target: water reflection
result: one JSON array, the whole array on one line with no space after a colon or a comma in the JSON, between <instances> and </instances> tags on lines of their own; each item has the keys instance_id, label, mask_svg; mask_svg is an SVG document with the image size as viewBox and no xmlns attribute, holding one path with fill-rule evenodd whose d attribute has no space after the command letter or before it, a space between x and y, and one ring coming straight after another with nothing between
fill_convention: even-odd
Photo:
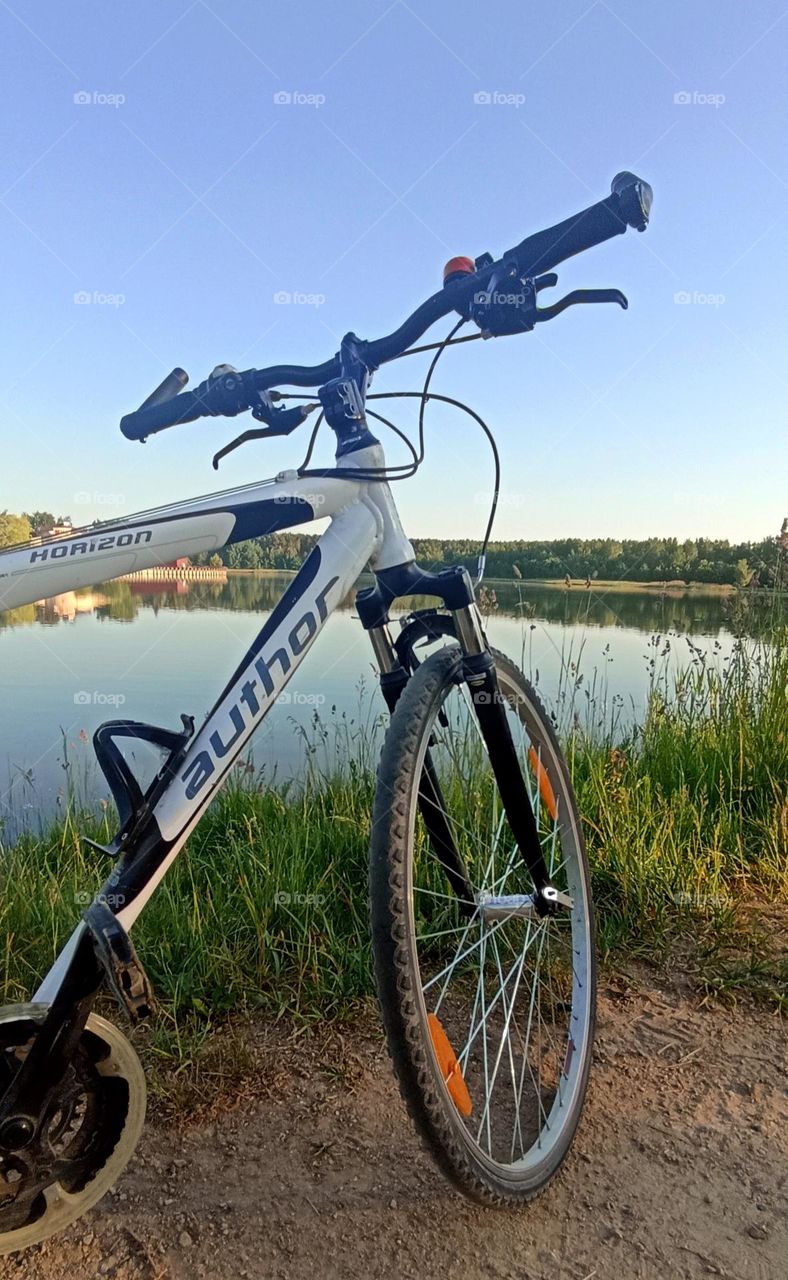
<instances>
[{"instance_id":1,"label":"water reflection","mask_svg":"<svg viewBox=\"0 0 788 1280\"><path fill-rule=\"evenodd\" d=\"M221 580L118 581L62 595L0 615L0 829L34 824L51 814L71 787L95 803L108 793L92 762L91 735L103 720L126 717L177 728L182 712L202 720L291 578L273 574L232 574ZM616 590L596 584L567 588L518 582L489 584L481 595L491 642L518 662L562 723L579 714L592 731L607 732L641 716L653 675L652 660L681 666L691 658L688 637L717 662L729 652L735 631L759 629L757 606L742 612L742 597L686 590ZM254 737L254 762L267 779L300 776L305 766L305 731L319 736L329 756L342 735L357 733L359 725L373 723L383 709L373 675L371 646L354 614L352 594L328 621L325 630ZM400 612L436 603L431 599L413 597L398 604Z\"/></svg>"},{"instance_id":2,"label":"water reflection","mask_svg":"<svg viewBox=\"0 0 788 1280\"><path fill-rule=\"evenodd\" d=\"M481 591L484 613L496 613L508 618L535 619L571 627L632 628L647 633L670 630L691 635L713 635L731 628L732 598L731 593L682 589L631 589L593 585L566 587L497 582ZM217 610L250 613L269 613L290 579L287 575L275 574L235 574L218 581L163 580L111 582L92 589L68 593L0 614L0 629L37 623L46 627L73 620L80 614L92 614L103 620L132 623L144 609L156 614L162 609L192 611ZM425 597L410 597L400 605L406 609L428 607L436 602ZM352 609L354 592L339 606L346 611Z\"/></svg>"}]
</instances>

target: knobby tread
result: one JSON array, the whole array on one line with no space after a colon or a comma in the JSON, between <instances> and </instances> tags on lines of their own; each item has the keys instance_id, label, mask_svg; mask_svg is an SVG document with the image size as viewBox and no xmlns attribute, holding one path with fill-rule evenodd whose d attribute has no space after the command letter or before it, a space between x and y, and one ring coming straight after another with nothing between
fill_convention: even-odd
<instances>
[{"instance_id":1,"label":"knobby tread","mask_svg":"<svg viewBox=\"0 0 788 1280\"><path fill-rule=\"evenodd\" d=\"M474 1159L458 1128L460 1122L436 1076L421 1014L416 965L411 949L408 894L412 799L415 788L414 775L419 752L436 704L447 684L456 683L461 662L461 649L453 645L435 652L417 668L399 699L389 725L379 765L371 831L369 869L371 929L375 976L387 1043L403 1100L421 1139L447 1177L467 1195L488 1206L499 1207L521 1204L538 1196L561 1165L570 1148L582 1105L590 1064L595 1002L595 966L592 960L589 976L592 989L589 1041L576 1116L564 1144L545 1176L531 1186L504 1181ZM492 649L497 666L513 676L541 720L541 728L559 756L566 799L574 806L570 779L551 724L534 690L508 658ZM582 837L579 833L579 853L587 876Z\"/></svg>"}]
</instances>

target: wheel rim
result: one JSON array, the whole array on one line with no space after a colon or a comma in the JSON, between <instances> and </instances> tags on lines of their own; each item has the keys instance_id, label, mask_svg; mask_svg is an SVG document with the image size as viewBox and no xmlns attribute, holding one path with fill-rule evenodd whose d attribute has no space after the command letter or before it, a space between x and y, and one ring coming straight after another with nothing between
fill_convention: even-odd
<instances>
[{"instance_id":1,"label":"wheel rim","mask_svg":"<svg viewBox=\"0 0 788 1280\"><path fill-rule=\"evenodd\" d=\"M46 1186L32 1205L29 1220L8 1230L2 1230L3 1207L0 1203L0 1255L27 1248L59 1232L97 1203L115 1182L133 1154L143 1126L146 1106L146 1089L143 1071L135 1050L120 1030L102 1017L90 1013L81 1045L89 1049L95 1091L102 1101L101 1119L111 1121L113 1137L110 1150L105 1146L96 1159L96 1167L77 1189L69 1189L58 1180ZM18 1025L22 1045L46 1016L48 1006L30 1004L0 1008L0 1035L7 1051L13 1052L14 1023ZM66 1127L66 1118L60 1123L52 1122L58 1131ZM10 1169L14 1162L5 1158L6 1170Z\"/></svg>"},{"instance_id":2,"label":"wheel rim","mask_svg":"<svg viewBox=\"0 0 788 1280\"><path fill-rule=\"evenodd\" d=\"M466 685L442 688L423 736L414 777L420 779L428 748L443 791L447 814L474 893L474 905L464 919L428 841L412 795L412 833L408 889L411 936L422 1021L435 1075L456 1131L475 1158L501 1178L517 1182L535 1180L573 1132L584 1091L592 1025L590 904L577 819L555 748L539 714L516 681L500 668L498 675L552 880L574 903L553 919L535 917L527 901L533 886L505 821Z\"/></svg>"}]
</instances>

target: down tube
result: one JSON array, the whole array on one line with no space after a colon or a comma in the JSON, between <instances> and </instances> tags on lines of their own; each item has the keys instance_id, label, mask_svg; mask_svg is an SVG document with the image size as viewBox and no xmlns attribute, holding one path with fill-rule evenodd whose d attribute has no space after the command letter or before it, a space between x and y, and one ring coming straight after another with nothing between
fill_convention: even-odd
<instances>
[{"instance_id":1,"label":"down tube","mask_svg":"<svg viewBox=\"0 0 788 1280\"><path fill-rule=\"evenodd\" d=\"M138 862L131 851L114 870L99 892L110 902L116 894L126 904L115 914L127 930L134 922L222 784L234 762L316 638L327 617L352 588L369 559L379 538L378 520L369 506L357 500L336 514L289 588L288 605L276 607L194 740L172 783L161 797L152 816L160 835ZM84 922L79 923L32 998L36 1002L49 1003L54 999L84 931ZM236 732L240 714L243 731Z\"/></svg>"},{"instance_id":2,"label":"down tube","mask_svg":"<svg viewBox=\"0 0 788 1280\"><path fill-rule=\"evenodd\" d=\"M357 501L336 515L291 585L290 604L278 618L276 610L258 636L194 740L175 777L152 814L161 834L160 856L142 884L132 886L133 895L116 915L127 930L137 917L227 776L232 766L314 642L329 614L351 589L372 554L378 535L376 516L365 504Z\"/></svg>"}]
</instances>

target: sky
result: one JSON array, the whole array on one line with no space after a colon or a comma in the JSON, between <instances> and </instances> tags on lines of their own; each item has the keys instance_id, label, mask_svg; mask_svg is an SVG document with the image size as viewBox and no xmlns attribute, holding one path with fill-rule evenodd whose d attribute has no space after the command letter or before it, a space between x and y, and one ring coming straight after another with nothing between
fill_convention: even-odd
<instances>
[{"instance_id":1,"label":"sky","mask_svg":"<svg viewBox=\"0 0 788 1280\"><path fill-rule=\"evenodd\" d=\"M704 536L756 539L776 532L788 510L788 307L788 131L785 124L788 15L782 0L561 1L472 0L258 3L247 0L119 0L115 3L0 0L0 227L2 231L0 382L0 510L48 509L83 523L261 478L300 462L306 438L246 446L214 473L211 454L250 422L210 419L161 434L142 446L124 441L117 425L178 364L196 386L216 364L317 363L333 355L347 330L371 339L389 331L438 287L448 257L500 251L605 196L616 172L631 169L654 186L652 223L560 266L557 295L577 287L618 286L631 307L577 308L521 337L467 344L443 355L433 389L465 399L491 424L502 452L503 486L495 536L502 538ZM427 417L427 460L416 478L395 488L403 522L411 536L480 537L493 481L488 446L470 420L438 408ZM417 389L423 356L379 371L374 390ZM327 429L316 458L329 461L333 441ZM401 461L404 449L393 439L387 457Z\"/></svg>"}]
</instances>

